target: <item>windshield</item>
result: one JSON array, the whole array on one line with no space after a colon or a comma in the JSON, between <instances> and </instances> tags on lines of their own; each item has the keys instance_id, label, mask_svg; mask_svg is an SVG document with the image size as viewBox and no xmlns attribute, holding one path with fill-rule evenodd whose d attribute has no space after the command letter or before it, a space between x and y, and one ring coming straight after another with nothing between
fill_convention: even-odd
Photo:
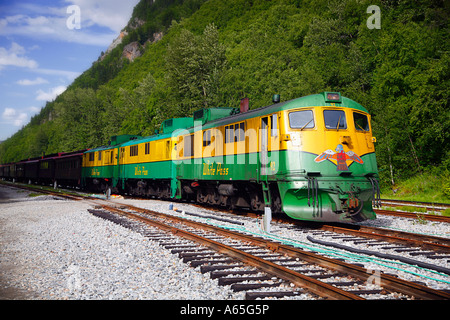
<instances>
[{"instance_id":1,"label":"windshield","mask_svg":"<svg viewBox=\"0 0 450 320\"><path fill-rule=\"evenodd\" d=\"M368 131L370 130L369 126L369 122L367 117L366 115L354 112L353 115L355 127L356 130L361 131Z\"/></svg>"},{"instance_id":2,"label":"windshield","mask_svg":"<svg viewBox=\"0 0 450 320\"><path fill-rule=\"evenodd\" d=\"M337 130L342 129L346 129L347 127L346 119L344 111L340 110L324 110L324 115L325 127L328 129L333 129Z\"/></svg>"},{"instance_id":3,"label":"windshield","mask_svg":"<svg viewBox=\"0 0 450 320\"><path fill-rule=\"evenodd\" d=\"M314 121L313 114L312 110L301 110L303 111L298 111L289 113L289 119L290 127L293 129L305 129L314 128Z\"/></svg>"}]
</instances>

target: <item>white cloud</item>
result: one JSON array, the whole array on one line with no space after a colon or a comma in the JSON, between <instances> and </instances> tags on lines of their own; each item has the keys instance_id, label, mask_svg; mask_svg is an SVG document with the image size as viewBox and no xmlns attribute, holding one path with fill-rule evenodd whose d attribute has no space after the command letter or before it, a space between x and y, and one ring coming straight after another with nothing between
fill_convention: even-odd
<instances>
[{"instance_id":1,"label":"white cloud","mask_svg":"<svg viewBox=\"0 0 450 320\"><path fill-rule=\"evenodd\" d=\"M12 108L5 108L5 109L2 115L2 118L9 120L10 120L15 116L16 112L16 110Z\"/></svg>"},{"instance_id":2,"label":"white cloud","mask_svg":"<svg viewBox=\"0 0 450 320\"><path fill-rule=\"evenodd\" d=\"M50 75L54 75L63 76L72 81L73 80L78 77L81 73L82 72L76 72L64 70L50 69L41 68L37 68L32 70L33 71L40 74Z\"/></svg>"},{"instance_id":3,"label":"white cloud","mask_svg":"<svg viewBox=\"0 0 450 320\"><path fill-rule=\"evenodd\" d=\"M16 35L38 37L76 43L105 47L109 46L113 40L126 25L138 0L66 0L67 5L62 7L53 7L25 4L18 5L23 9L23 14L13 15L7 16L0 20L0 34L5 36ZM81 20L80 29L72 29L68 28L67 23L71 17L72 13L67 13L67 8L71 5L77 5L80 9L80 16Z\"/></svg>"},{"instance_id":4,"label":"white cloud","mask_svg":"<svg viewBox=\"0 0 450 320\"><path fill-rule=\"evenodd\" d=\"M31 68L37 68L38 64L37 62L24 56L25 52L25 49L14 41L11 45L10 49L5 48L0 46L0 70L5 66L13 66Z\"/></svg>"},{"instance_id":5,"label":"white cloud","mask_svg":"<svg viewBox=\"0 0 450 320\"><path fill-rule=\"evenodd\" d=\"M28 115L24 112L17 112L15 109L11 108L5 108L4 112L2 114L2 119L6 120L8 123L12 123L15 126L19 127L23 125L24 125L28 118Z\"/></svg>"},{"instance_id":6,"label":"white cloud","mask_svg":"<svg viewBox=\"0 0 450 320\"><path fill-rule=\"evenodd\" d=\"M6 36L17 35L43 39L46 40L54 40L105 47L109 45L116 35L116 33L111 31L101 32L95 32L87 28L82 28L78 30L72 30L67 27L66 22L69 16L39 16L35 17L25 16L21 16L12 20L10 16L0 20L0 35Z\"/></svg>"},{"instance_id":7,"label":"white cloud","mask_svg":"<svg viewBox=\"0 0 450 320\"><path fill-rule=\"evenodd\" d=\"M27 86L43 84L48 83L48 81L40 77L38 77L34 80L25 79L17 81L16 83L23 86Z\"/></svg>"},{"instance_id":8,"label":"white cloud","mask_svg":"<svg viewBox=\"0 0 450 320\"><path fill-rule=\"evenodd\" d=\"M79 6L81 15L81 27L95 25L106 27L118 34L124 27L125 27L132 14L133 8L140 0L66 0L67 3Z\"/></svg>"},{"instance_id":9,"label":"white cloud","mask_svg":"<svg viewBox=\"0 0 450 320\"><path fill-rule=\"evenodd\" d=\"M33 106L29 107L26 109L28 110L32 113L34 114L38 113L41 109L41 108Z\"/></svg>"},{"instance_id":10,"label":"white cloud","mask_svg":"<svg viewBox=\"0 0 450 320\"><path fill-rule=\"evenodd\" d=\"M39 95L36 98L36 100L41 101L53 101L55 98L66 90L66 87L64 86L59 86L52 88L47 92L42 91L44 90L38 90L36 93Z\"/></svg>"}]
</instances>

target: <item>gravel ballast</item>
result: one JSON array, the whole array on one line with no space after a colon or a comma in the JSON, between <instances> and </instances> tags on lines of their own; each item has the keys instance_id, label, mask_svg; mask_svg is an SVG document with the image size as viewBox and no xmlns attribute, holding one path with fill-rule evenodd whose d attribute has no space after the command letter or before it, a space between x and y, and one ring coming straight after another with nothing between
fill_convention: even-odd
<instances>
[{"instance_id":1,"label":"gravel ballast","mask_svg":"<svg viewBox=\"0 0 450 320\"><path fill-rule=\"evenodd\" d=\"M243 299L243 293L234 293L198 271L190 267L168 251L137 233L111 222L92 216L87 210L93 206L82 202L59 200L47 196L29 197L28 193L0 185L0 196L1 268L0 289L1 299L160 299Z\"/></svg>"}]
</instances>

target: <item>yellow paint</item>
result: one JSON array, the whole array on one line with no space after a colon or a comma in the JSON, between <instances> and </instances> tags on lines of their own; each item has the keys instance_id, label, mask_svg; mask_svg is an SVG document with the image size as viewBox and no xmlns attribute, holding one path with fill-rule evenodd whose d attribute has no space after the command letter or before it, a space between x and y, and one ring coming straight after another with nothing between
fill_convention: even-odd
<instances>
[{"instance_id":1,"label":"yellow paint","mask_svg":"<svg viewBox=\"0 0 450 320\"><path fill-rule=\"evenodd\" d=\"M109 166L113 165L116 163L117 155L117 148L113 148L83 154L83 167Z\"/></svg>"},{"instance_id":2,"label":"yellow paint","mask_svg":"<svg viewBox=\"0 0 450 320\"><path fill-rule=\"evenodd\" d=\"M370 122L371 118L369 114L363 112L358 110L348 108L330 107L317 107L313 108L284 111L282 116L283 126L285 130L282 134L290 138L281 140L281 149L284 150L288 149L301 151L319 155L328 149L335 150L338 144L342 145L345 152L352 151L361 157L368 153L374 152L374 147ZM300 110L313 110L315 127L310 129L290 129L288 114ZM326 129L323 114L323 110L341 110L345 112L347 127L346 129ZM369 123L369 131L356 130L355 124L353 118L353 112L367 115ZM336 164L336 160L331 159L329 160ZM348 165L353 161L347 161Z\"/></svg>"},{"instance_id":3,"label":"yellow paint","mask_svg":"<svg viewBox=\"0 0 450 320\"><path fill-rule=\"evenodd\" d=\"M283 111L245 120L245 140L226 143L226 127L239 125L240 122L232 123L225 126L196 131L192 134L180 136L177 140L178 148L176 152L178 160L197 158L206 158L214 156L235 155L260 152L262 147L261 140L262 133L261 124L262 118L268 118L266 133L267 137L267 151L290 150L295 150L307 152L319 155L327 149L335 150L338 144L342 144L345 152L351 150L360 156L374 151L373 139L371 129L367 131L356 130L353 118L354 112L366 115L370 124L370 115L358 110L336 106L302 108ZM290 128L288 114L300 110L313 110L315 128L299 130ZM345 112L347 129L329 129L325 127L323 110L341 110ZM194 139L194 148L192 155L190 150L186 153L184 148L186 139ZM277 129L272 133L272 123L271 118L274 114L277 118ZM204 146L203 139L205 131L209 131L210 143Z\"/></svg>"},{"instance_id":4,"label":"yellow paint","mask_svg":"<svg viewBox=\"0 0 450 320\"><path fill-rule=\"evenodd\" d=\"M280 150L280 141L281 133L280 122L281 112L277 112L263 117L259 117L237 122L214 128L195 131L194 133L182 135L177 139L177 150L176 152L177 160L182 160L196 158L206 158L216 156L236 155L259 152L261 148L261 139L262 131L260 130L261 124L261 118L265 117L269 119L268 126L265 132L267 136L268 150L271 151ZM277 118L278 127L276 133L272 134L272 127L269 118L273 115ZM233 127L233 132L232 137L238 136L235 141L227 142L227 132L226 127ZM193 139L194 145L194 149L192 154L187 148L189 144L185 141ZM244 123L245 129L243 137L240 134L240 123ZM205 134L210 138L209 143L204 146L204 140ZM207 130L210 133L206 134Z\"/></svg>"},{"instance_id":5,"label":"yellow paint","mask_svg":"<svg viewBox=\"0 0 450 320\"><path fill-rule=\"evenodd\" d=\"M371 126L369 131L356 130L353 118L353 111L367 116L370 124L370 115L358 110L334 106L303 108L282 111L221 126L204 130L199 130L189 134L185 133L177 137L166 138L158 140L138 142L134 145L120 148L120 158L118 154L118 147L94 152L94 160L90 161L90 153L83 154L83 166L88 167L111 165L116 164L119 157L119 164L137 164L142 163L173 160L197 159L228 155L235 155L260 152L262 147L261 140L264 133L267 137L267 151L288 150L297 150L319 155L328 149L335 150L338 144L342 144L345 152L351 150L361 157L365 154L374 152L374 147ZM307 129L290 129L288 114L300 110L313 110L315 128ZM341 110L345 112L347 125L347 129L327 129L324 125L323 110ZM236 126L240 131L242 121L245 127L245 136L227 144L225 127ZM228 168L222 167L220 163L213 165L208 163L203 169L203 175L216 174L228 175ZM267 131L261 130L261 123L263 118L267 118ZM132 156L131 148L137 144L137 155ZM269 170L275 170L277 164L269 163ZM188 149L190 139L194 145L193 150ZM272 124L276 120L277 129L272 131ZM138 165L135 172L142 172ZM347 161L348 165L353 161ZM132 153L136 153L135 148Z\"/></svg>"},{"instance_id":6,"label":"yellow paint","mask_svg":"<svg viewBox=\"0 0 450 320\"><path fill-rule=\"evenodd\" d=\"M229 174L229 168L223 165L222 163L218 162L211 163L209 162L211 161L207 160L206 161L203 165L203 170L202 174L205 175L220 175L225 176Z\"/></svg>"},{"instance_id":7,"label":"yellow paint","mask_svg":"<svg viewBox=\"0 0 450 320\"><path fill-rule=\"evenodd\" d=\"M139 165L135 167L135 175L148 175L148 171L147 169L146 171L144 166L139 166Z\"/></svg>"},{"instance_id":8,"label":"yellow paint","mask_svg":"<svg viewBox=\"0 0 450 320\"><path fill-rule=\"evenodd\" d=\"M172 155L175 143L176 138L166 138L158 140L138 142L134 145L123 147L121 147L121 155L119 160L119 164L135 164L151 162L165 161L172 160ZM132 155L132 148L137 146L137 155ZM148 145L146 148L146 144Z\"/></svg>"}]
</instances>

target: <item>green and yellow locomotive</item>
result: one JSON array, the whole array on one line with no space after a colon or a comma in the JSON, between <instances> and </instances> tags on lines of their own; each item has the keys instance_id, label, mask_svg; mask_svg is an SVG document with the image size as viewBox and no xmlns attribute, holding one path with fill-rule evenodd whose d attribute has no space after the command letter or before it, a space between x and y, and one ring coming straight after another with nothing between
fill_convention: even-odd
<instances>
[{"instance_id":1,"label":"green and yellow locomotive","mask_svg":"<svg viewBox=\"0 0 450 320\"><path fill-rule=\"evenodd\" d=\"M228 111L228 116L210 120L216 109L201 110L194 114L194 127L179 133L176 153L177 169L177 178L180 185L178 194L183 198L192 198L199 202L235 207L247 207L253 210L262 210L269 205L274 212L282 212L296 219L318 221L352 222L376 218L371 205L378 193L377 167L369 114L366 109L359 104L334 92L325 92L249 111L245 107L239 111Z\"/></svg>"},{"instance_id":2,"label":"green and yellow locomotive","mask_svg":"<svg viewBox=\"0 0 450 320\"><path fill-rule=\"evenodd\" d=\"M51 156L0 166L0 176L4 178L42 181L66 181L86 189L117 192L134 195L171 199L187 200L233 208L237 207L260 211L270 208L272 212L284 213L295 219L328 222L352 222L375 218L373 206L379 198L378 174L369 113L366 109L354 101L341 96L339 92L325 92L283 102L276 98L272 105L248 111L248 99L242 99L240 108L209 108L196 111L192 117L171 119L164 121L158 134L147 137L127 135L113 136L109 145L77 153ZM49 161L61 162L60 168L73 168L70 177L59 174L57 169L48 173L45 169ZM30 169L37 170L33 175L26 174ZM82 159L82 166L77 165Z\"/></svg>"}]
</instances>

